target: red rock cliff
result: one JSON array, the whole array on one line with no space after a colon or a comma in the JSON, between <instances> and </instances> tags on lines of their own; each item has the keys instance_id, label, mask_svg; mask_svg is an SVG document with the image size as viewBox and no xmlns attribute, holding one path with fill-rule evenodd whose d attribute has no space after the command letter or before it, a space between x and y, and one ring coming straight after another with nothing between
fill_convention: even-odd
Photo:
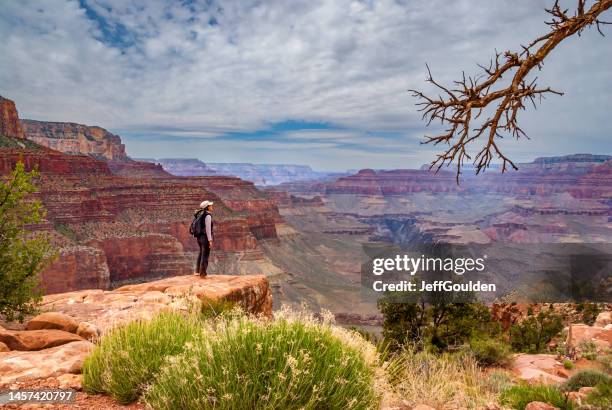
<instances>
[{"instance_id":1,"label":"red rock cliff","mask_svg":"<svg viewBox=\"0 0 612 410\"><path fill-rule=\"evenodd\" d=\"M86 154L103 159L124 161L128 159L125 151L125 147L121 142L120 137L111 133L103 128L95 126L88 126L74 123L56 122L49 122L30 120L21 120L26 138L44 146L66 153L73 154L77 153Z\"/></svg>"},{"instance_id":2,"label":"red rock cliff","mask_svg":"<svg viewBox=\"0 0 612 410\"><path fill-rule=\"evenodd\" d=\"M25 138L25 135L19 119L15 104L12 100L7 99L0 96L0 136L7 136L15 138Z\"/></svg>"}]
</instances>

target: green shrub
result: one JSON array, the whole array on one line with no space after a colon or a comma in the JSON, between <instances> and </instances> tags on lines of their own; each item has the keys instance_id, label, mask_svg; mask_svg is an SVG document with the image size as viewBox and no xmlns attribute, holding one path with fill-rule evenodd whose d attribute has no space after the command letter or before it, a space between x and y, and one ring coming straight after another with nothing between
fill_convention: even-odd
<instances>
[{"instance_id":1,"label":"green shrub","mask_svg":"<svg viewBox=\"0 0 612 410\"><path fill-rule=\"evenodd\" d=\"M581 356L588 360L595 360L597 357L597 345L592 341L585 341L581 343L579 347L579 351L581 352Z\"/></svg>"},{"instance_id":2,"label":"green shrub","mask_svg":"<svg viewBox=\"0 0 612 410\"><path fill-rule=\"evenodd\" d=\"M603 309L599 304L586 302L584 303L580 303L576 305L576 312L580 313L580 319L582 322L591 326L593 325L598 315Z\"/></svg>"},{"instance_id":3,"label":"green shrub","mask_svg":"<svg viewBox=\"0 0 612 410\"><path fill-rule=\"evenodd\" d=\"M572 361L567 359L563 361L563 365L565 369L569 370L573 369L574 365Z\"/></svg>"},{"instance_id":4,"label":"green shrub","mask_svg":"<svg viewBox=\"0 0 612 410\"><path fill-rule=\"evenodd\" d=\"M511 353L508 345L501 340L486 337L484 338L473 338L470 342L470 350L480 365L485 366L506 366L510 361L510 355Z\"/></svg>"},{"instance_id":5,"label":"green shrub","mask_svg":"<svg viewBox=\"0 0 612 410\"><path fill-rule=\"evenodd\" d=\"M538 401L551 404L563 410L572 410L574 406L573 402L569 400L567 396L555 386L539 385L516 385L502 392L500 399L501 403L517 410L524 410L527 404L534 401Z\"/></svg>"},{"instance_id":6,"label":"green shrub","mask_svg":"<svg viewBox=\"0 0 612 410\"><path fill-rule=\"evenodd\" d=\"M584 370L575 374L566 381L563 386L563 389L567 391L576 391L583 387L592 387L596 386L599 382L609 382L611 379L611 377L602 372L591 370Z\"/></svg>"},{"instance_id":7,"label":"green shrub","mask_svg":"<svg viewBox=\"0 0 612 410\"><path fill-rule=\"evenodd\" d=\"M296 320L283 318L272 321L261 321L243 317L220 322L215 332L205 338L199 338L179 356L174 357L162 368L157 379L145 395L145 403L156 409L187 409L214 408L222 409L329 408L363 409L377 407L378 399L373 386L373 367L357 348L340 339L336 333L355 338L368 345L371 352L375 357L375 348L354 333L311 321Z\"/></svg>"},{"instance_id":8,"label":"green shrub","mask_svg":"<svg viewBox=\"0 0 612 410\"><path fill-rule=\"evenodd\" d=\"M510 329L510 339L512 347L515 351L531 353L538 353L544 350L546 346L563 328L563 319L561 315L557 314L551 309L541 311L536 315L531 315L521 322L513 325Z\"/></svg>"},{"instance_id":9,"label":"green shrub","mask_svg":"<svg viewBox=\"0 0 612 410\"><path fill-rule=\"evenodd\" d=\"M38 190L34 183L39 175L36 171L26 172L26 168L23 162L19 161L12 172L7 175L0 175L0 316L7 321L12 321L16 319L22 322L26 315L35 313L41 298L41 292L39 278L39 273L55 258L56 254L51 243L48 233L43 230L31 231L27 226L43 223L45 214L41 201L32 196ZM8 136L0 140L0 147L3 140L12 141Z\"/></svg>"},{"instance_id":10,"label":"green shrub","mask_svg":"<svg viewBox=\"0 0 612 410\"><path fill-rule=\"evenodd\" d=\"M108 393L121 403L129 403L135 401L142 392L146 384L150 383L167 357L181 353L186 343L194 338L201 330L197 322L186 316L176 312L162 312L149 321L137 321L116 328L103 337L92 353L85 361L83 367L83 385L85 390L91 393Z\"/></svg>"},{"instance_id":11,"label":"green shrub","mask_svg":"<svg viewBox=\"0 0 612 410\"><path fill-rule=\"evenodd\" d=\"M611 353L607 353L597 357L596 359L602 366L604 370L608 373L612 373L612 355Z\"/></svg>"},{"instance_id":12,"label":"green shrub","mask_svg":"<svg viewBox=\"0 0 612 410\"><path fill-rule=\"evenodd\" d=\"M612 409L612 382L609 378L607 381L602 381L597 384L594 391L588 394L586 399L586 403L601 409Z\"/></svg>"}]
</instances>

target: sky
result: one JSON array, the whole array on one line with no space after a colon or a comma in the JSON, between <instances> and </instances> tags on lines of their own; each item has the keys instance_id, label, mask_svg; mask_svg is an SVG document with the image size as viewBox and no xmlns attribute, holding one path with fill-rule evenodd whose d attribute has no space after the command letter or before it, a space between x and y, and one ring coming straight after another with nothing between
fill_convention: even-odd
<instances>
[{"instance_id":1,"label":"sky","mask_svg":"<svg viewBox=\"0 0 612 410\"><path fill-rule=\"evenodd\" d=\"M365 168L414 168L431 161L438 149L420 143L425 135L433 135L440 128L425 128L408 89L432 90L425 83L427 62L437 80L448 85L462 75L478 73L477 63L486 64L497 50L515 50L547 30L545 9L553 2L541 0L401 0L359 1L331 0L212 1L104 0L0 0L0 95L15 101L21 118L99 125L122 137L129 156L153 158L183 157L215 162L289 163L311 165L314 169L331 171ZM605 38L592 29L566 41L554 50L537 76L538 84L562 90L565 96L548 96L536 110L530 108L519 115L530 140L504 140L504 150L514 161L531 161L534 157L586 152L612 154L610 107L612 103L612 27ZM560 2L570 8L575 1Z\"/></svg>"}]
</instances>

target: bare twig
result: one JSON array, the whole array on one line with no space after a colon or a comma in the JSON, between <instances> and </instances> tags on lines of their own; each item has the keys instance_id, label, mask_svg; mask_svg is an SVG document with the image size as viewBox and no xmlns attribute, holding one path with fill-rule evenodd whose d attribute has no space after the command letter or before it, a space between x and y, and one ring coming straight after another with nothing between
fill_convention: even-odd
<instances>
[{"instance_id":1,"label":"bare twig","mask_svg":"<svg viewBox=\"0 0 612 410\"><path fill-rule=\"evenodd\" d=\"M528 81L527 76L534 68L541 69L545 58L562 41L576 34L580 35L585 28L595 25L602 36L601 26L610 23L599 20L599 16L612 6L612 0L596 0L589 9L585 10L586 0L579 0L573 15L568 14L568 9L562 9L557 0L547 12L552 19L544 24L550 26L550 32L537 38L517 52L506 51L502 53L496 52L494 57L487 66L478 64L482 72L474 76L466 77L464 72L461 80L455 81L452 87L445 86L435 81L428 65L427 67L428 77L426 81L435 86L441 93L436 97L431 97L418 90L409 90L419 101L417 105L427 126L436 121L449 126L443 133L436 136L426 136L422 143L437 145L443 142L449 146L434 159L429 167L438 170L445 165L456 164L456 175L458 183L463 164L472 158L467 149L474 141L484 139L484 144L472 159L477 174L489 167L494 157L502 161L501 168L503 173L509 168L518 169L515 163L502 152L497 141L507 135L518 139L522 137L528 138L518 122L517 117L519 110L524 110L529 103L535 108L537 103L547 94L563 95L561 91L556 91L549 87L538 87L535 79ZM511 83L504 87L501 83L503 75L513 73ZM485 108L490 108L492 113L488 118L480 120L480 116Z\"/></svg>"}]
</instances>

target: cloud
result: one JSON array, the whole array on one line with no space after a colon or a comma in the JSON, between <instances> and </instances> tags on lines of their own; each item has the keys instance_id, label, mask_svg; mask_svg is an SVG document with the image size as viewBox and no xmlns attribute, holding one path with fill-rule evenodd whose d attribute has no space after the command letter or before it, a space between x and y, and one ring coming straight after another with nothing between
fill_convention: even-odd
<instances>
[{"instance_id":1,"label":"cloud","mask_svg":"<svg viewBox=\"0 0 612 410\"><path fill-rule=\"evenodd\" d=\"M377 1L319 0L305 1L190 1L58 0L47 2L30 0L4 3L0 21L0 74L1 94L16 101L22 117L100 125L120 133L126 141L129 154L148 157L161 147L187 153L194 138L204 139L210 150L214 141L215 157L235 161L265 147L282 161L293 158L330 168L416 166L431 159L432 148L417 144L425 130L407 88L427 88L424 82L426 61L440 81L448 83L458 78L462 70L473 73L477 63L487 62L495 49L514 49L546 30L544 9L550 1L521 0L501 2L481 0ZM610 152L610 94L602 91L612 81L612 43L591 29L555 50L539 75L539 83L563 89L567 96L548 98L536 112L530 108L522 115L532 141L525 144L504 144L523 161L535 156L579 151ZM329 124L329 129L260 133L290 119ZM235 144L241 137L228 135L251 133L261 139L260 144ZM294 150L310 138L310 148L295 156Z\"/></svg>"}]
</instances>

